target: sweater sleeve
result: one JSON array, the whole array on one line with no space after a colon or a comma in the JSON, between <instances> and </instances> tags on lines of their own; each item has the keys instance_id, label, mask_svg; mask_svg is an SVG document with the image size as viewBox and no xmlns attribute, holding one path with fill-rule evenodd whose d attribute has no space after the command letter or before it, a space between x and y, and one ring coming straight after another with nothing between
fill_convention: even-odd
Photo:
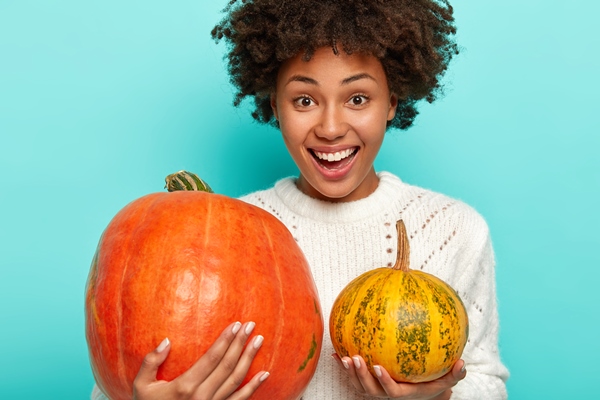
<instances>
[{"instance_id":1,"label":"sweater sleeve","mask_svg":"<svg viewBox=\"0 0 600 400\"><path fill-rule=\"evenodd\" d=\"M487 225L482 218L478 218L471 235L479 239L474 241L474 248L466 252L470 255L464 259L464 268L458 269L455 278L456 288L464 303L469 317L469 338L462 357L466 364L467 376L453 388L452 400L503 400L507 399L505 383L509 375L508 371L501 361L498 346L499 320L497 306L495 275L495 259L489 232Z\"/></svg>"}]
</instances>

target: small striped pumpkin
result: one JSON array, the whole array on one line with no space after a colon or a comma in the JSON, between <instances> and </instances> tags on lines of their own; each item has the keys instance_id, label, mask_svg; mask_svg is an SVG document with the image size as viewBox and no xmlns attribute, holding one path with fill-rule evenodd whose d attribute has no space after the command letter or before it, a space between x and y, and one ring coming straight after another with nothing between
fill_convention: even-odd
<instances>
[{"instance_id":1,"label":"small striped pumpkin","mask_svg":"<svg viewBox=\"0 0 600 400\"><path fill-rule=\"evenodd\" d=\"M447 284L431 274L409 269L409 245L403 221L397 221L398 250L396 263L393 268L379 268L366 272L349 283L338 296L333 306L329 322L332 344L340 357L359 355L363 357L372 374L374 364L385 368L396 382L427 382L438 378L449 372L462 353L468 337L468 320L465 308L458 294Z\"/></svg>"},{"instance_id":2,"label":"small striped pumpkin","mask_svg":"<svg viewBox=\"0 0 600 400\"><path fill-rule=\"evenodd\" d=\"M239 200L212 193L207 184L193 174L183 171L167 177L167 188L171 191L146 195L128 204L111 221L101 237L89 274L85 301L86 333L92 370L98 386L113 400L132 399L132 384L144 357L167 336L172 344L169 355L158 371L157 379L172 380L190 368L207 350L227 325L236 321L256 321L255 334L262 334L265 339L251 366L243 384L262 369L273 373L250 398L257 400L296 400L301 396L315 372L322 344L323 322L318 295L307 261L291 234L279 220L268 212Z\"/></svg>"}]
</instances>

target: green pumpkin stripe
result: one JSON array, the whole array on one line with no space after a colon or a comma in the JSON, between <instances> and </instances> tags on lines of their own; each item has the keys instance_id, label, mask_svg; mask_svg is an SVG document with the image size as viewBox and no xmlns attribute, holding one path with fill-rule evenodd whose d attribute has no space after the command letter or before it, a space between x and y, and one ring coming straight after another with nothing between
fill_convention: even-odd
<instances>
[{"instance_id":1,"label":"green pumpkin stripe","mask_svg":"<svg viewBox=\"0 0 600 400\"><path fill-rule=\"evenodd\" d=\"M297 371L297 372L301 372L305 369L308 364L308 363L314 356L316 352L317 346L316 338L314 332L313 335L310 349L309 350L307 357L300 366Z\"/></svg>"}]
</instances>

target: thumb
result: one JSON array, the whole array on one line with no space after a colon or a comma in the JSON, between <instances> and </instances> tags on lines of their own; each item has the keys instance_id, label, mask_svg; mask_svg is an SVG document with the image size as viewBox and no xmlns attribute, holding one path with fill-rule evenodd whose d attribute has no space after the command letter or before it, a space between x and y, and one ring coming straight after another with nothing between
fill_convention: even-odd
<instances>
[{"instance_id":1,"label":"thumb","mask_svg":"<svg viewBox=\"0 0 600 400\"><path fill-rule=\"evenodd\" d=\"M463 379L466 375L466 365L465 361L461 359L455 363L451 372L454 378L458 381Z\"/></svg>"},{"instance_id":2,"label":"thumb","mask_svg":"<svg viewBox=\"0 0 600 400\"><path fill-rule=\"evenodd\" d=\"M168 338L165 338L156 349L146 355L144 358L136 378L137 383L148 384L155 382L158 369L165 360L168 355L170 348L170 342Z\"/></svg>"}]
</instances>

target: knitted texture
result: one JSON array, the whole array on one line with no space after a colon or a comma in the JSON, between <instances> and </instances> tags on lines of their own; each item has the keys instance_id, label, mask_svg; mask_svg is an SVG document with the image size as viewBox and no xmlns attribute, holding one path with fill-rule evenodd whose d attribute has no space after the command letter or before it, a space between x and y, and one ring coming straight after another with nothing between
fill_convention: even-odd
<instances>
[{"instance_id":1,"label":"knitted texture","mask_svg":"<svg viewBox=\"0 0 600 400\"><path fill-rule=\"evenodd\" d=\"M397 177L389 173L380 172L378 189L367 198L347 203L330 203L308 197L297 189L293 178L287 178L277 182L274 188L245 196L241 199L264 209L277 217L287 226L303 251L309 263L319 292L325 324L325 332L320 360L314 377L303 396L304 400L341 400L370 398L355 391L346 375L331 357L334 351L329 334L328 323L331 307L338 294L352 279L371 269L394 264L397 244L396 221L402 219L406 226L410 242L410 267L433 274L448 283L458 292L466 307L469 318L469 338L462 357L466 361L467 377L453 388L452 400L499 400L507 398L505 384L509 373L500 360L497 341L499 327L496 301L494 256L487 224L476 211L464 203L440 194L401 182Z\"/></svg>"},{"instance_id":2,"label":"knitted texture","mask_svg":"<svg viewBox=\"0 0 600 400\"><path fill-rule=\"evenodd\" d=\"M319 292L325 325L325 332L320 360L314 377L303 396L303 400L332 400L375 399L359 393L354 389L346 375L331 357L334 351L329 334L328 323L331 308L336 297L352 279L371 269L393 265L395 261L397 236L395 226L396 220L403 219L410 239L410 267L433 274L451 285L459 294L465 305L469 318L469 338L462 357L466 361L467 376L453 388L452 400L502 400L507 398L505 384L509 373L500 360L497 341L499 327L496 300L494 256L487 224L477 212L464 203L440 194L404 183L391 173L380 172L378 189L367 198L348 203L330 203L311 198L298 190L292 177L277 182L273 188L249 194L240 199L266 210L281 220L288 228L303 251L310 265ZM107 400L95 386L92 400Z\"/></svg>"}]
</instances>

